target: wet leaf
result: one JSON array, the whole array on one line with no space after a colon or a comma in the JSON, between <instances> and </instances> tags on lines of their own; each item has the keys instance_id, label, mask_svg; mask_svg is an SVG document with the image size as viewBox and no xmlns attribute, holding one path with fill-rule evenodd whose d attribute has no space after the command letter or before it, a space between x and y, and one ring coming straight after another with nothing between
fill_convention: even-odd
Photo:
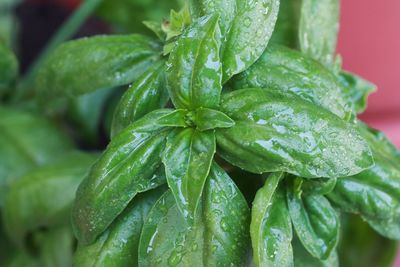
<instances>
[{"instance_id":1,"label":"wet leaf","mask_svg":"<svg viewBox=\"0 0 400 267\"><path fill-rule=\"evenodd\" d=\"M284 173L274 173L269 176L266 181L264 187L260 189L257 193L253 204L250 231L252 241L254 264L258 267L268 266L275 267L280 267L293 266L293 253L291 244L292 236L292 227L289 212L286 205L284 191L279 184L284 177Z\"/></svg>"},{"instance_id":2,"label":"wet leaf","mask_svg":"<svg viewBox=\"0 0 400 267\"><path fill-rule=\"evenodd\" d=\"M222 88L221 81L222 71L219 54L220 44L220 37L217 16L207 16L194 21L191 26L187 28L176 43L175 47L171 53L167 65L167 82L170 96L176 108L182 108L190 110L200 108L215 108L219 106L220 96Z\"/></svg>"},{"instance_id":3,"label":"wet leaf","mask_svg":"<svg viewBox=\"0 0 400 267\"><path fill-rule=\"evenodd\" d=\"M338 215L329 202L323 195L302 195L301 191L297 191L294 186L294 181L288 181L287 195L287 199L290 216L295 230L299 239L307 251L314 257L318 259L325 260L329 258L336 248L339 238L339 234L340 224ZM291 180L297 179L291 177Z\"/></svg>"},{"instance_id":4,"label":"wet leaf","mask_svg":"<svg viewBox=\"0 0 400 267\"><path fill-rule=\"evenodd\" d=\"M236 125L228 129L218 129L216 133L219 155L232 164L251 172L257 173L283 171L307 178L316 178L320 177L333 178L359 173L373 165L373 159L369 148L366 142L360 135L354 126L342 120L337 116L306 101L292 94L275 90L253 89L243 89L224 95L221 106L223 112L235 121Z\"/></svg>"},{"instance_id":5,"label":"wet leaf","mask_svg":"<svg viewBox=\"0 0 400 267\"><path fill-rule=\"evenodd\" d=\"M367 101L369 94L370 94L376 91L376 85L373 84L354 74L347 72L341 72L339 75L339 81L342 86L345 96L352 101L354 107L354 111L358 114L364 112L367 106Z\"/></svg>"},{"instance_id":6,"label":"wet leaf","mask_svg":"<svg viewBox=\"0 0 400 267\"><path fill-rule=\"evenodd\" d=\"M248 228L249 224L249 211L246 201L238 189L223 170L214 164L208 178L196 218L196 223L191 228L187 225L179 210L171 191L163 195L151 211L144 226L141 237L139 251L139 266L197 266L201 267L216 266L241 266L249 246Z\"/></svg>"},{"instance_id":7,"label":"wet leaf","mask_svg":"<svg viewBox=\"0 0 400 267\"><path fill-rule=\"evenodd\" d=\"M336 51L338 28L339 30L339 18L340 0L302 0L301 15L299 30L299 36L301 51L319 61L328 67L332 65L334 61L334 55Z\"/></svg>"},{"instance_id":8,"label":"wet leaf","mask_svg":"<svg viewBox=\"0 0 400 267\"><path fill-rule=\"evenodd\" d=\"M226 82L234 75L243 71L253 64L263 53L273 32L279 9L279 0L259 0L255 1L237 0L217 0L219 1L208 0L194 1L190 1L192 13L193 17L199 17L204 15L215 14L220 15L220 25L224 41L222 48L223 76L223 81Z\"/></svg>"},{"instance_id":9,"label":"wet leaf","mask_svg":"<svg viewBox=\"0 0 400 267\"><path fill-rule=\"evenodd\" d=\"M168 184L176 200L179 209L189 224L193 223L201 197L206 180L210 170L211 165L216 149L215 137L214 132L210 131L204 132L200 132L191 128L185 129L176 129L168 136L165 151L163 155L163 162L165 166L165 170Z\"/></svg>"},{"instance_id":10,"label":"wet leaf","mask_svg":"<svg viewBox=\"0 0 400 267\"><path fill-rule=\"evenodd\" d=\"M138 249L140 236L144 222L151 208L165 190L164 186L159 188L142 194L138 194L103 234L99 236L97 240L92 245L79 245L74 260L74 266L79 267L115 266L138 266Z\"/></svg>"},{"instance_id":11,"label":"wet leaf","mask_svg":"<svg viewBox=\"0 0 400 267\"><path fill-rule=\"evenodd\" d=\"M205 108L200 108L195 111L194 112L194 121L196 125L197 130L202 131L204 131L219 128L228 128L232 127L235 123L234 121L225 114L219 111Z\"/></svg>"},{"instance_id":12,"label":"wet leaf","mask_svg":"<svg viewBox=\"0 0 400 267\"><path fill-rule=\"evenodd\" d=\"M139 35L114 35L110 36L99 36L79 39L65 43L58 47L49 57L45 64L39 72L36 83L36 88L41 91L41 96L46 99L52 96L58 96L62 95L75 96L91 92L98 89L103 89L115 87L128 84L132 82L148 69L153 64L160 59L161 51L161 45L152 39Z\"/></svg>"},{"instance_id":13,"label":"wet leaf","mask_svg":"<svg viewBox=\"0 0 400 267\"><path fill-rule=\"evenodd\" d=\"M285 47L276 45L270 45L258 61L247 70L233 78L229 85L232 89L255 88L265 88L265 90L276 90L295 94L304 100L311 102L330 111L343 119L349 119L352 113L352 104L343 95L342 89L335 76L321 64L307 56L297 51L289 49Z\"/></svg>"},{"instance_id":14,"label":"wet leaf","mask_svg":"<svg viewBox=\"0 0 400 267\"><path fill-rule=\"evenodd\" d=\"M123 95L115 110L112 125L112 131L111 135L114 136L135 121L150 112L157 109L163 108L169 99L166 87L164 74L165 68L165 61L161 61L156 63L151 67L134 82Z\"/></svg>"},{"instance_id":15,"label":"wet leaf","mask_svg":"<svg viewBox=\"0 0 400 267\"><path fill-rule=\"evenodd\" d=\"M147 191L157 187L165 183L164 173L161 167L161 155L164 149L167 136L169 132L168 127L158 121L167 116L173 112L172 110L157 110L147 115L130 126L114 137L104 153L91 169L88 176L84 180L79 187L76 198L73 210L73 222L75 233L79 241L83 244L90 244L103 232L126 207L129 203L138 193Z\"/></svg>"},{"instance_id":16,"label":"wet leaf","mask_svg":"<svg viewBox=\"0 0 400 267\"><path fill-rule=\"evenodd\" d=\"M392 239L400 239L400 174L399 161L395 158L396 152L388 142L386 144L376 132L372 132L366 126L360 125L359 127L362 134L369 143L373 153L375 164L372 168L364 171L357 175L338 179L336 186L333 192L328 195L330 200L343 211L359 214L366 220L381 234Z\"/></svg>"}]
</instances>

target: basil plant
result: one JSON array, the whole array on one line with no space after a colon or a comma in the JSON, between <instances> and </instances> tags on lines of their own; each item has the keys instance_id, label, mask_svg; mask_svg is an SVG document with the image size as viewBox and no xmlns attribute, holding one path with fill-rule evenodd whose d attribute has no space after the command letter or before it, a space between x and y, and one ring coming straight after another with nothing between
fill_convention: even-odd
<instances>
[{"instance_id":1,"label":"basil plant","mask_svg":"<svg viewBox=\"0 0 400 267\"><path fill-rule=\"evenodd\" d=\"M58 186L68 187L61 182L76 184L68 189L76 193L74 200L59 188L53 199L66 197L63 207L71 206L72 230L79 244L70 263L77 267L98 266L245 266L268 267L299 266L310 267L347 265L341 259L340 243L345 230L343 219L345 213L356 214L379 234L388 239L400 240L400 153L382 134L358 120L357 115L365 110L368 93L375 91L375 86L356 75L342 70L340 57L335 54L338 28L339 0L187 0L179 12L172 11L169 19L161 22L146 21L145 25L155 33L153 37L138 34L97 36L65 42L52 52L38 71L34 86L42 103L64 98L75 99L111 88L125 88L122 96L116 100L109 126L110 143L100 156L73 154L49 167L32 172L12 185L4 201L3 219L6 231L17 244L23 242L27 232L43 224L32 225L26 220L35 215L44 221L63 221L62 228L45 225L55 231L66 231L66 241L71 243L67 219L56 213L62 210L60 199L45 205L45 214L16 213L16 209L35 205L16 188L41 177L41 173L54 171L62 177ZM71 150L71 143L54 141L54 150ZM0 90L14 70L9 68L10 72L0 76ZM67 168L62 168L72 160L75 172ZM88 172L85 176L81 172L86 163ZM15 139L5 131L5 138Z\"/></svg>"}]
</instances>

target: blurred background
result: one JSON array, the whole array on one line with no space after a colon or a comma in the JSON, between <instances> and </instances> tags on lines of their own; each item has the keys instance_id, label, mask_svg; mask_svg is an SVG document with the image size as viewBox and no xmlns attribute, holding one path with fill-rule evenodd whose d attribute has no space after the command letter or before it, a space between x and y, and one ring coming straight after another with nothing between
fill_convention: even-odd
<instances>
[{"instance_id":1,"label":"blurred background","mask_svg":"<svg viewBox=\"0 0 400 267\"><path fill-rule=\"evenodd\" d=\"M380 1L372 0L342 0L341 25L339 39L338 51L343 57L344 68L360 75L378 86L378 91L370 96L368 110L360 117L373 127L382 130L400 149L400 54L399 50L400 46L400 0L384 0Z\"/></svg>"}]
</instances>

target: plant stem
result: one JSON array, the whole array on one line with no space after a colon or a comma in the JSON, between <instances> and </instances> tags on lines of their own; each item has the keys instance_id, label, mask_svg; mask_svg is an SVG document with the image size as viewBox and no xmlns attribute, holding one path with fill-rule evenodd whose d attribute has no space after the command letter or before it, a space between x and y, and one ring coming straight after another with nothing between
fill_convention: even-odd
<instances>
[{"instance_id":1,"label":"plant stem","mask_svg":"<svg viewBox=\"0 0 400 267\"><path fill-rule=\"evenodd\" d=\"M83 0L79 7L63 24L57 32L51 39L32 65L31 65L26 74L23 78L20 83L17 91L13 100L17 101L25 97L27 93L28 89L32 89L32 85L38 71L46 60L50 53L63 42L71 38L102 1L103 0Z\"/></svg>"}]
</instances>

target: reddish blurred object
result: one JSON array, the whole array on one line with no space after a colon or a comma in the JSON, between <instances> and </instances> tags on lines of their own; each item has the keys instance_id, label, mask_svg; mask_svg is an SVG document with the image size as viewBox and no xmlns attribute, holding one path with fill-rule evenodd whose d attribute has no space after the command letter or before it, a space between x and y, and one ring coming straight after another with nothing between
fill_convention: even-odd
<instances>
[{"instance_id":1,"label":"reddish blurred object","mask_svg":"<svg viewBox=\"0 0 400 267\"><path fill-rule=\"evenodd\" d=\"M373 127L382 130L400 149L400 30L400 0L387 0L383 1L369 0L347 0L342 2L341 31L340 31L338 51L343 57L344 61L344 69L354 72L378 85L378 92L372 95L369 99L369 106L367 110L360 118L365 121Z\"/></svg>"},{"instance_id":2,"label":"reddish blurred object","mask_svg":"<svg viewBox=\"0 0 400 267\"><path fill-rule=\"evenodd\" d=\"M28 0L27 2L35 4L54 4L58 6L64 7L70 9L75 9L78 5L79 7L80 0Z\"/></svg>"}]
</instances>

